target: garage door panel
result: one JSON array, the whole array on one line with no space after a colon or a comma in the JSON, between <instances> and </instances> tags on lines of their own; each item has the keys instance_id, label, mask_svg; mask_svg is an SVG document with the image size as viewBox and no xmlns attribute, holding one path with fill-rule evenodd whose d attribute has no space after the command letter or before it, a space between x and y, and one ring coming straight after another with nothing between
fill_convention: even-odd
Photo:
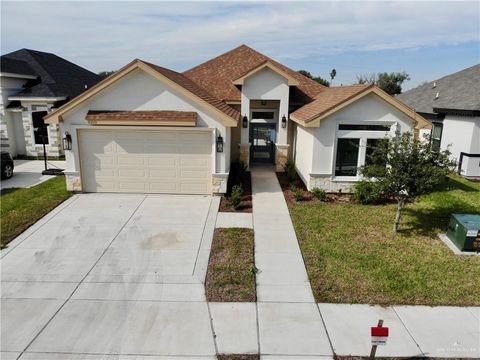
<instances>
[{"instance_id":1,"label":"garage door panel","mask_svg":"<svg viewBox=\"0 0 480 360\"><path fill-rule=\"evenodd\" d=\"M103 191L114 192L116 189L116 183L113 179L115 178L113 177L103 177L99 176L93 184L93 189L90 191L97 191L100 187Z\"/></svg>"},{"instance_id":2,"label":"garage door panel","mask_svg":"<svg viewBox=\"0 0 480 360\"><path fill-rule=\"evenodd\" d=\"M139 166L143 167L147 164L147 160L144 156L140 155L130 154L119 154L117 157L117 165L120 166Z\"/></svg>"},{"instance_id":3,"label":"garage door panel","mask_svg":"<svg viewBox=\"0 0 480 360\"><path fill-rule=\"evenodd\" d=\"M159 156L153 157L155 156L149 156L147 159L149 168L150 167L162 167L175 168L177 165L177 159L171 155L166 155L164 156Z\"/></svg>"},{"instance_id":4,"label":"garage door panel","mask_svg":"<svg viewBox=\"0 0 480 360\"><path fill-rule=\"evenodd\" d=\"M170 179L175 179L178 177L177 174L178 172L176 168L163 168L161 169L149 169L148 172L148 177L152 180L160 179L164 179L166 178L172 180Z\"/></svg>"},{"instance_id":5,"label":"garage door panel","mask_svg":"<svg viewBox=\"0 0 480 360\"><path fill-rule=\"evenodd\" d=\"M178 132L174 131L153 131L151 132L147 132L145 138L146 141L149 142L154 141L152 142L165 141L172 141L177 139L178 137Z\"/></svg>"},{"instance_id":6,"label":"garage door panel","mask_svg":"<svg viewBox=\"0 0 480 360\"><path fill-rule=\"evenodd\" d=\"M187 145L182 147L178 149L178 154L185 155L204 155L209 154L211 153L211 149L209 146L201 145L202 144L196 145L189 144Z\"/></svg>"},{"instance_id":7,"label":"garage door panel","mask_svg":"<svg viewBox=\"0 0 480 360\"><path fill-rule=\"evenodd\" d=\"M134 181L130 182L126 181L119 181L118 184L118 188L120 191L127 192L142 192L146 193L148 189L147 184L144 182Z\"/></svg>"},{"instance_id":8,"label":"garage door panel","mask_svg":"<svg viewBox=\"0 0 480 360\"><path fill-rule=\"evenodd\" d=\"M181 156L179 160L181 169L182 168L187 167L204 167L202 168L210 167L210 159L205 159L205 157L197 156L190 156L187 158L188 157L182 158Z\"/></svg>"},{"instance_id":9,"label":"garage door panel","mask_svg":"<svg viewBox=\"0 0 480 360\"><path fill-rule=\"evenodd\" d=\"M177 183L175 182L155 182L153 181L149 183L150 188L150 192L159 193L163 193L161 192L168 193L179 193L180 189Z\"/></svg>"},{"instance_id":10,"label":"garage door panel","mask_svg":"<svg viewBox=\"0 0 480 360\"><path fill-rule=\"evenodd\" d=\"M146 174L146 170L143 168L136 169L128 168L119 168L118 171L118 176L121 177L138 179L142 179L147 177Z\"/></svg>"},{"instance_id":11,"label":"garage door panel","mask_svg":"<svg viewBox=\"0 0 480 360\"><path fill-rule=\"evenodd\" d=\"M190 169L186 170L182 169L180 173L181 173L180 176L184 179L205 179L209 178L210 174L208 174L205 170L201 169Z\"/></svg>"},{"instance_id":12,"label":"garage door panel","mask_svg":"<svg viewBox=\"0 0 480 360\"><path fill-rule=\"evenodd\" d=\"M211 165L212 137L210 132L197 131L141 130L126 129L108 130L80 130L80 149L82 176L85 191L102 192L176 193L184 193L201 194L210 193L211 183Z\"/></svg>"}]
</instances>

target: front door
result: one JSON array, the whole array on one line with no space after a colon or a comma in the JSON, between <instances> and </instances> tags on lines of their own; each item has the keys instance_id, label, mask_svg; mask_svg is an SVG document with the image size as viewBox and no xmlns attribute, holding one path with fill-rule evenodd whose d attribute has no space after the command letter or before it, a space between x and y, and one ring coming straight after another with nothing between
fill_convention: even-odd
<instances>
[{"instance_id":1,"label":"front door","mask_svg":"<svg viewBox=\"0 0 480 360\"><path fill-rule=\"evenodd\" d=\"M250 129L251 155L251 163L274 163L275 153L276 129L276 124L268 123L251 123Z\"/></svg>"}]
</instances>

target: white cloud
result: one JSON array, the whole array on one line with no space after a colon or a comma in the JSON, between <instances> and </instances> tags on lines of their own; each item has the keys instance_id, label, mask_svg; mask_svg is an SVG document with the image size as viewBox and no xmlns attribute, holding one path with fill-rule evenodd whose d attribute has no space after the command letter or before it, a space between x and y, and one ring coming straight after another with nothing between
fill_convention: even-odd
<instances>
[{"instance_id":1,"label":"white cloud","mask_svg":"<svg viewBox=\"0 0 480 360\"><path fill-rule=\"evenodd\" d=\"M1 4L1 29L2 53L25 47L54 52L93 70L101 70L118 68L134 58L140 58L179 70L221 53L242 43L246 43L274 57L286 59L298 59L325 56L352 51L372 51L402 49L411 49L479 41L479 2L278 2L256 3L214 2L210 3L190 2L16 2L3 2Z\"/></svg>"}]
</instances>

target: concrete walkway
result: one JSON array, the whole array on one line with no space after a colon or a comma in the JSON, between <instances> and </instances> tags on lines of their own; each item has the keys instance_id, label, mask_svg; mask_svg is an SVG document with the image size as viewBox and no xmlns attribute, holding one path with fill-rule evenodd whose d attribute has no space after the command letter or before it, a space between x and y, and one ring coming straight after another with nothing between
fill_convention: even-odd
<instances>
[{"instance_id":1,"label":"concrete walkway","mask_svg":"<svg viewBox=\"0 0 480 360\"><path fill-rule=\"evenodd\" d=\"M259 270L257 277L257 293L259 302L302 302L313 303L314 299L296 236L284 196L276 176L274 167L263 167L252 167L253 218L255 245L255 258L256 266Z\"/></svg>"},{"instance_id":2,"label":"concrete walkway","mask_svg":"<svg viewBox=\"0 0 480 360\"><path fill-rule=\"evenodd\" d=\"M258 271L256 280L257 284L257 307L259 330L259 345L261 354L289 356L333 356L332 349L321 318L318 308L315 303L303 260L284 196L276 176L274 167L267 167L263 166L251 168L253 203L253 216L255 247L255 261Z\"/></svg>"}]
</instances>

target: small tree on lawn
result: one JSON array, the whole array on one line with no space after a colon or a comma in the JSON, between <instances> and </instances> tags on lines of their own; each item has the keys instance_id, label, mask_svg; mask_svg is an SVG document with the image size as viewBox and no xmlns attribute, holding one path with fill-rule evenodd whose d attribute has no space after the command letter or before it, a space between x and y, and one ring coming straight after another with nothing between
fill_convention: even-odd
<instances>
[{"instance_id":1,"label":"small tree on lawn","mask_svg":"<svg viewBox=\"0 0 480 360\"><path fill-rule=\"evenodd\" d=\"M403 208L406 201L413 201L417 196L431 192L447 180L447 175L454 169L455 163L449 159L450 152L448 150L442 151L432 151L430 141L417 141L412 134L408 132L397 136L380 141L368 158L367 165L361 168L360 172L366 179L375 181L383 195L390 198L394 198L397 202L397 208L393 230L395 234L399 227Z\"/></svg>"}]
</instances>

